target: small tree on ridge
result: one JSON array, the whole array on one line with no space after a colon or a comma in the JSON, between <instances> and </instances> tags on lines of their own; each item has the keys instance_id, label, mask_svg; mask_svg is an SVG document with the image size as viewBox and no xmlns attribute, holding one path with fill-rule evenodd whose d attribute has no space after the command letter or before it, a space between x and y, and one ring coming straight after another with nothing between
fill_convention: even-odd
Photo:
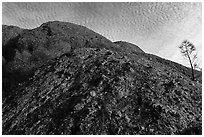
<instances>
[{"instance_id":1,"label":"small tree on ridge","mask_svg":"<svg viewBox=\"0 0 204 137\"><path fill-rule=\"evenodd\" d=\"M197 53L195 52L196 48L195 47L192 43L187 40L184 40L180 46L178 47L181 49L181 53L186 57L188 58L191 68L192 78L193 82L195 79L194 70L198 65L196 62L197 57Z\"/></svg>"}]
</instances>

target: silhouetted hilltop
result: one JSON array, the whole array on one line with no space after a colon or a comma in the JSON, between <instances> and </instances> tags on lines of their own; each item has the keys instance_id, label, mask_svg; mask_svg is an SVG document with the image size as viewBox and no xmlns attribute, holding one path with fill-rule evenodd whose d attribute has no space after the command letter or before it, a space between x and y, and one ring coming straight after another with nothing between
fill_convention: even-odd
<instances>
[{"instance_id":1,"label":"silhouetted hilltop","mask_svg":"<svg viewBox=\"0 0 204 137\"><path fill-rule=\"evenodd\" d=\"M30 30L23 30L19 33L15 32L15 36L10 34L11 30L7 36L13 36L17 39L11 44L7 41L3 47L3 87L2 128L3 134L108 134L202 134L202 82L192 81L188 73L189 68L153 55L145 53L138 47L126 42L117 42L113 43L104 37L84 27L70 23L60 22L55 21L42 24L40 27ZM4 53L11 53L9 55Z\"/></svg>"},{"instance_id":2,"label":"silhouetted hilltop","mask_svg":"<svg viewBox=\"0 0 204 137\"><path fill-rule=\"evenodd\" d=\"M124 49L124 52L135 53L133 52L146 53L136 45L133 44L128 42L122 41L117 41L113 43L116 44L120 46L123 51Z\"/></svg>"}]
</instances>

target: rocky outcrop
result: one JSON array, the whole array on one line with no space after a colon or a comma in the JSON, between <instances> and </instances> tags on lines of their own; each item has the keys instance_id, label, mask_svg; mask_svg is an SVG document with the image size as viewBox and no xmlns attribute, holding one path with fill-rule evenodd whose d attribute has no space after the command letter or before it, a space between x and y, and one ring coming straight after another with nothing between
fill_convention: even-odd
<instances>
[{"instance_id":1,"label":"rocky outcrop","mask_svg":"<svg viewBox=\"0 0 204 137\"><path fill-rule=\"evenodd\" d=\"M2 108L2 134L53 134L57 135L68 134L110 134L115 135L134 134L202 134L202 86L201 82L193 81L186 74L188 69L184 69L184 67L153 55L147 54L139 50L132 47L126 46L124 42L121 46L113 43L96 33L83 27L68 23L52 22L48 22L33 30L24 30L18 34L17 44L13 47L15 52L13 59L9 60L5 55L3 61L3 74L8 74L3 79L3 88L4 92ZM11 88L7 88L4 84L9 75L15 80L29 70L29 75L23 80L17 82ZM20 59L24 62L18 65L20 72L15 74L15 65ZM32 65L30 60L36 55ZM10 94L5 95L8 91ZM3 52L7 51L3 48ZM13 77L14 73L16 77Z\"/></svg>"},{"instance_id":2,"label":"rocky outcrop","mask_svg":"<svg viewBox=\"0 0 204 137\"><path fill-rule=\"evenodd\" d=\"M23 29L17 28L19 27L9 26L3 25L3 45L2 54L5 62L3 65L3 77L4 81L3 83L4 91L4 95L10 92L10 89L7 87L15 87L19 82L26 81L31 74L32 76L33 70L34 70L49 60L58 57L63 54L69 52L77 48L86 47L95 47L111 49L117 49L111 41L87 28L82 26L66 22L52 21L54 22L48 22L43 24L39 27L31 30Z\"/></svg>"}]
</instances>

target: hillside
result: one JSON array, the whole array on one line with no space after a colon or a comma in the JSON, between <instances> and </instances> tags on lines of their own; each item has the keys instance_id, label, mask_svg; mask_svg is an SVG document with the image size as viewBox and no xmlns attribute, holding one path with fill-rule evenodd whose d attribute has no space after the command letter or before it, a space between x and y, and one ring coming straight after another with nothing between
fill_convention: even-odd
<instances>
[{"instance_id":1,"label":"hillside","mask_svg":"<svg viewBox=\"0 0 204 137\"><path fill-rule=\"evenodd\" d=\"M17 27L3 25L3 44L2 53L4 61L3 68L3 80L4 78L3 84L4 90L8 90L5 93L7 94L9 91L8 87L15 87L18 83L26 80L33 72L33 70L40 66L50 59L56 58L65 53L70 52L76 48L85 47L95 47L97 46L103 48L108 48L112 49L115 48L111 41L87 28L76 24L55 21L53 22L48 22L43 24L39 27L31 30L21 29Z\"/></svg>"},{"instance_id":2,"label":"hillside","mask_svg":"<svg viewBox=\"0 0 204 137\"><path fill-rule=\"evenodd\" d=\"M122 41L117 41L113 43L119 45L121 50L122 50L122 52L129 54L140 53L144 56L148 57L151 60L162 63L173 68L182 73L190 78L192 77L191 74L191 69L182 65L169 60L164 59L159 57L152 54L145 53L142 49L138 47L138 46L128 42ZM202 83L202 73L200 71L196 70L194 70L195 76L195 80L201 83ZM143 54L144 53L146 54Z\"/></svg>"},{"instance_id":3,"label":"hillside","mask_svg":"<svg viewBox=\"0 0 204 137\"><path fill-rule=\"evenodd\" d=\"M2 38L8 40L3 43L3 59L5 63L3 65L3 99L2 134L56 134L111 134L113 135L126 134L202 134L202 82L192 81L187 73L189 69L176 63L165 60L154 55L145 53L139 48L130 43L122 42L112 42L104 37L82 26L69 23L55 21L42 24L40 27L30 30L22 30L18 32L14 32L3 29L7 34L8 38ZM11 44L9 44L9 39L17 39ZM14 85L9 88L6 84ZM10 53L9 55L4 53Z\"/></svg>"}]
</instances>

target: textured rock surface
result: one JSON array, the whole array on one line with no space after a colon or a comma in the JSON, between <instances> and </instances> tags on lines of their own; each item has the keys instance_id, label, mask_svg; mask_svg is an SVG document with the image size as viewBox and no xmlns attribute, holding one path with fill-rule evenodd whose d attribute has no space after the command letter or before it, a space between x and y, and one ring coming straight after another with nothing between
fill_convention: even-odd
<instances>
[{"instance_id":1,"label":"textured rock surface","mask_svg":"<svg viewBox=\"0 0 204 137\"><path fill-rule=\"evenodd\" d=\"M176 134L180 133L191 126L201 128L201 84L192 81L185 76L159 63L152 63L148 59L137 56L137 60L130 60L126 57L105 49L84 49L77 50L72 54L66 54L54 60L38 69L30 80L22 84L16 91L15 98L12 103L4 103L3 108L3 134Z\"/></svg>"},{"instance_id":2,"label":"textured rock surface","mask_svg":"<svg viewBox=\"0 0 204 137\"><path fill-rule=\"evenodd\" d=\"M3 111L2 128L3 134L201 134L202 130L202 86L200 82L192 81L189 76L182 72L187 70L187 68L181 71L182 66L177 65L161 58L146 53L134 52L130 53L123 49L114 48L115 44L108 45L95 42L89 46L80 46L69 51L61 52L55 49L56 54L48 58L32 71L32 75L19 83L14 87L9 89L10 94L3 98L2 113ZM76 42L73 46L77 46ZM28 42L25 39L24 43Z\"/></svg>"},{"instance_id":3,"label":"textured rock surface","mask_svg":"<svg viewBox=\"0 0 204 137\"><path fill-rule=\"evenodd\" d=\"M70 23L54 21L55 22L48 22L43 24L39 27L31 30L21 29L17 27L3 25L3 55L4 61L3 68L3 77L4 81L3 85L4 89L8 94L8 87L15 87L18 83L23 81L27 79L32 74L33 70L40 66L48 60L55 58L65 53L70 52L76 48L85 47L95 47L97 46L103 48L113 49L117 49L111 41L87 28L82 26Z\"/></svg>"}]
</instances>

